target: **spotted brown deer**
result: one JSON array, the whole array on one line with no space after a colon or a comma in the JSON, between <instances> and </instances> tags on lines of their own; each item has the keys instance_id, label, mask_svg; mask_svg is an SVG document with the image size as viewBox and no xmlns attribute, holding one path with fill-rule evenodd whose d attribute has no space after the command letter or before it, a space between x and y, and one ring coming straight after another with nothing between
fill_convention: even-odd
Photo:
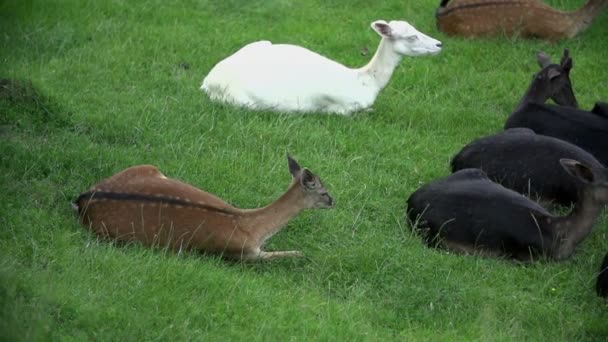
<instances>
[{"instance_id":1,"label":"spotted brown deer","mask_svg":"<svg viewBox=\"0 0 608 342\"><path fill-rule=\"evenodd\" d=\"M269 205L258 209L238 209L214 195L177 180L165 177L154 165L144 165L131 167L93 186L74 202L81 222L99 235L120 241L138 241L147 246L166 247L175 250L187 249L221 255L226 258L255 261L290 256L302 256L301 251L285 251L267 252L262 250L263 243L280 230L294 217L303 210L315 208L331 208L334 203L320 178L305 168L301 168L296 160L288 156L289 170L293 177L291 185L281 197Z\"/></svg>"},{"instance_id":2,"label":"spotted brown deer","mask_svg":"<svg viewBox=\"0 0 608 342\"><path fill-rule=\"evenodd\" d=\"M608 4L608 0L589 0L586 4L576 11L568 12L555 9L540 0L442 0L436 12L437 24L440 30L450 35L467 37L494 36L503 34L507 36L535 37L552 41L573 37L588 28L592 22Z\"/></svg>"},{"instance_id":3,"label":"spotted brown deer","mask_svg":"<svg viewBox=\"0 0 608 342\"><path fill-rule=\"evenodd\" d=\"M430 247L441 247L460 252L486 254L496 256L504 256L523 261L529 261L540 254L555 260L562 260L568 258L579 244L590 234L595 223L608 200L608 169L589 167L577 161L569 159L561 159L560 163L567 172L585 184L573 209L567 216L554 216L539 204L520 194L491 181L481 169L464 169L456 172L449 176L426 185L414 192L407 201L409 218L415 230L420 231Z\"/></svg>"}]
</instances>

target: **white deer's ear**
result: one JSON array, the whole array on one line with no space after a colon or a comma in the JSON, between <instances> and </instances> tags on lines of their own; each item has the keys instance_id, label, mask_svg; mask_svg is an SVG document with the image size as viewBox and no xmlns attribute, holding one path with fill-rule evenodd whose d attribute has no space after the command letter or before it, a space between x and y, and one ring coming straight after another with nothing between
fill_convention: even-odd
<instances>
[{"instance_id":1,"label":"white deer's ear","mask_svg":"<svg viewBox=\"0 0 608 342\"><path fill-rule=\"evenodd\" d=\"M382 20L377 20L372 23L371 26L378 34L384 37L392 37L392 29L386 21Z\"/></svg>"}]
</instances>

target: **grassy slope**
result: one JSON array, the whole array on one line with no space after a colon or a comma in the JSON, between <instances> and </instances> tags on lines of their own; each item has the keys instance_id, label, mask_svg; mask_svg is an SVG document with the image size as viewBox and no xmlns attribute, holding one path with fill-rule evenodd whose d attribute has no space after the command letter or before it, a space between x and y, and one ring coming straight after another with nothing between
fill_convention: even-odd
<instances>
[{"instance_id":1,"label":"grassy slope","mask_svg":"<svg viewBox=\"0 0 608 342\"><path fill-rule=\"evenodd\" d=\"M375 339L398 338L443 340L600 339L608 337L608 311L592 293L595 272L607 246L606 218L570 261L517 266L505 261L453 255L425 248L403 220L405 198L421 184L448 173L448 159L472 138L498 131L537 69L533 53L541 48L556 58L564 47L570 47L576 63L572 76L581 107L588 108L598 99L608 100L605 57L608 52L608 12L598 19L588 32L575 39L555 44L532 40L464 40L448 38L436 31L434 20L435 0L415 1L182 1L178 6L166 1L0 1L0 77L31 80L42 93L36 102L0 99L0 330L0 340L58 339L69 340L227 339ZM281 194L290 180L284 155L288 151L322 177L339 203L336 210L304 213L270 241L268 249L302 249L309 258L251 265L229 264L216 259L99 242L77 224L68 203L91 184L133 164L155 163L168 175L193 183L242 207L262 206ZM348 117L254 113L210 103L198 90L202 77L216 62L247 42L263 38L303 45L352 66L363 64L371 57L360 54L364 47L374 51L379 39L367 25L377 18L404 18L445 43L443 53L433 58L406 58L377 102L374 112ZM577 7L582 1L550 1L565 9Z\"/></svg>"}]
</instances>

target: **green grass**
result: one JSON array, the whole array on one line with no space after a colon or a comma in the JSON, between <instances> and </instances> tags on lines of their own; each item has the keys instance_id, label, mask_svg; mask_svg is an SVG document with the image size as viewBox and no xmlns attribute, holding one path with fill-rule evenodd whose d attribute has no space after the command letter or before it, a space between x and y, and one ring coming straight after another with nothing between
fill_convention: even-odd
<instances>
[{"instance_id":1,"label":"green grass","mask_svg":"<svg viewBox=\"0 0 608 342\"><path fill-rule=\"evenodd\" d=\"M426 248L404 220L405 199L422 184L447 174L450 157L473 138L499 131L538 68L534 53L541 48L557 59L564 47L570 47L576 65L571 76L581 107L590 108L597 99L607 101L608 12L603 14L586 33L574 39L551 44L536 40L503 39L469 40L449 38L436 30L433 15L438 1L256 1L91 1L0 1L0 78L23 79L28 91L0 98L0 340L101 340L124 341L163 340L604 340L608 337L608 309L593 292L595 276L608 245L606 214L570 260L558 263L540 262L521 267L508 261L456 255ZM152 250L135 245L121 246L98 240L79 225L68 203L92 184L134 164L153 163L165 173L216 194L237 206L251 208L267 204L284 192L290 180L285 157L287 151L322 178L338 202L334 210L304 212L268 243L267 250L301 249L307 258L256 264L229 263L214 258ZM363 48L374 50L379 40L368 24L377 19L403 18L444 43L444 52L431 58L405 58L376 102L374 111L350 117L256 113L212 103L198 89L205 74L217 62L246 43L261 39L300 44L351 66L363 65L371 57L360 54ZM578 7L583 1L555 0L550 3L568 9Z\"/></svg>"}]
</instances>

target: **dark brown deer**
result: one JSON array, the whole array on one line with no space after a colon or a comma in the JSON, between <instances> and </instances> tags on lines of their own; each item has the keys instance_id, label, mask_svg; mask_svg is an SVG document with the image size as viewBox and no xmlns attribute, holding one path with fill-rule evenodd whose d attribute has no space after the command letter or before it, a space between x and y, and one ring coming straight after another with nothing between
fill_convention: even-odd
<instances>
[{"instance_id":1,"label":"dark brown deer","mask_svg":"<svg viewBox=\"0 0 608 342\"><path fill-rule=\"evenodd\" d=\"M590 234L596 221L608 199L608 168L590 168L574 160L562 159L561 163L565 170L585 184L571 213L565 216L554 216L537 203L522 195L493 182L479 169L467 169L461 170L445 178L423 186L411 195L407 202L409 218L415 230L420 231L429 246L446 248L467 253L479 252L508 257L524 261L531 261L535 256L543 255L555 260L561 260L569 257L577 246Z\"/></svg>"},{"instance_id":2,"label":"dark brown deer","mask_svg":"<svg viewBox=\"0 0 608 342\"><path fill-rule=\"evenodd\" d=\"M528 128L539 134L554 137L575 144L591 154L604 165L608 165L608 112L608 103L597 102L591 112L576 108L576 102L569 77L565 76L573 65L566 49L560 65L550 64L546 57L539 56L539 63L546 66L536 75L517 107L506 121L504 127L505 129L516 128ZM558 105L544 103L548 97L552 97Z\"/></svg>"},{"instance_id":3,"label":"dark brown deer","mask_svg":"<svg viewBox=\"0 0 608 342\"><path fill-rule=\"evenodd\" d=\"M573 62L568 49L564 49L560 64L553 64L550 57L545 53L540 50L537 54L537 61L541 69L533 78L531 83L513 112L518 111L530 103L544 104L550 97L556 103L563 106L572 107L578 107L578 103L575 97L570 76L570 72L573 67Z\"/></svg>"},{"instance_id":4,"label":"dark brown deer","mask_svg":"<svg viewBox=\"0 0 608 342\"><path fill-rule=\"evenodd\" d=\"M240 209L232 206L214 195L182 182L165 177L155 166L147 165L131 167L93 186L75 201L81 222L99 235L122 241L138 241L147 246L166 247L175 250L187 249L221 255L226 258L248 260L266 260L281 257L302 255L300 251L288 251L266 252L261 249L265 241L280 230L291 219L303 210L314 208L329 208L333 206L333 201L320 178L307 169L300 167L296 160L288 156L289 170L293 177L290 187L280 198L268 206L257 209Z\"/></svg>"},{"instance_id":5,"label":"dark brown deer","mask_svg":"<svg viewBox=\"0 0 608 342\"><path fill-rule=\"evenodd\" d=\"M578 10L570 12L554 9L542 1L536 0L442 0L440 6L436 12L437 24L440 30L450 35L469 37L491 36L504 35L508 36L535 37L551 41L567 38L572 38L589 27L593 21L608 4L608 0L590 0Z\"/></svg>"},{"instance_id":6,"label":"dark brown deer","mask_svg":"<svg viewBox=\"0 0 608 342\"><path fill-rule=\"evenodd\" d=\"M577 201L585 184L571 175L560 166L560 159L565 158L577 160L592 168L599 168L603 167L601 163L589 153L575 145L556 138L535 134L532 130L525 128L513 128L503 132L478 139L468 144L451 160L452 172L468 168L478 168L483 170L490 179L508 188L532 198L539 198L544 202L555 203L568 206Z\"/></svg>"}]
</instances>

